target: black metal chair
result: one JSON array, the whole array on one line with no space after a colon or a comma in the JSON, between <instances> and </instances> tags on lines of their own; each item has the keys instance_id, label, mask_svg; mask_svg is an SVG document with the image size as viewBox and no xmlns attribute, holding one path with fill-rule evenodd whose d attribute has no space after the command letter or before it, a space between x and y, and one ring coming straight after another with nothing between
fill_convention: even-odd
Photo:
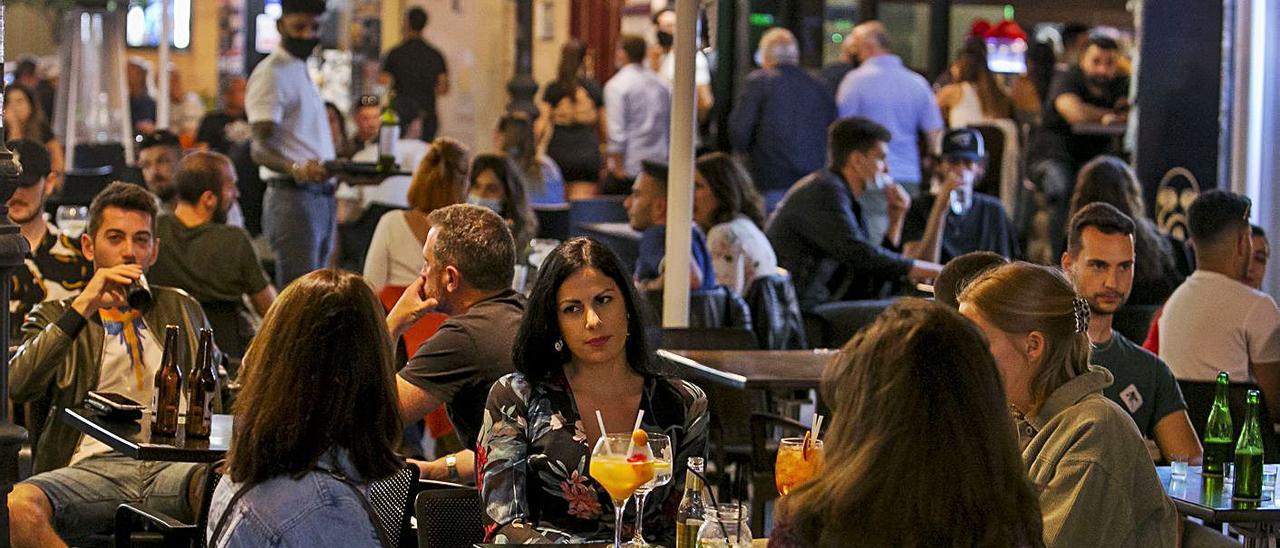
<instances>
[{"instance_id":1,"label":"black metal chair","mask_svg":"<svg viewBox=\"0 0 1280 548\"><path fill-rule=\"evenodd\" d=\"M375 525L381 529L393 546L405 546L411 535L410 518L413 512L414 496L420 488L419 483L420 469L415 465L410 464L392 476L371 482L368 487L368 499L378 519Z\"/></svg>"},{"instance_id":2,"label":"black metal chair","mask_svg":"<svg viewBox=\"0 0 1280 548\"><path fill-rule=\"evenodd\" d=\"M624 222L628 220L626 210L623 204L626 196L603 196L584 200L576 200L569 203L569 237L584 235L580 225L587 223Z\"/></svg>"},{"instance_id":3,"label":"black metal chair","mask_svg":"<svg viewBox=\"0 0 1280 548\"><path fill-rule=\"evenodd\" d=\"M1216 394L1216 381L1200 381L1178 380L1187 408L1188 415L1199 438L1203 439L1204 431ZM1237 440L1244 425L1245 414L1247 390L1261 390L1259 386L1253 383L1233 383L1229 387L1229 404L1233 428L1233 438ZM1268 463L1280 462L1280 437L1276 433L1263 395L1260 403L1259 418L1264 449L1264 461Z\"/></svg>"},{"instance_id":4,"label":"black metal chair","mask_svg":"<svg viewBox=\"0 0 1280 548\"><path fill-rule=\"evenodd\" d=\"M201 496L201 504L194 523L187 523L159 511L140 504L122 503L117 509L115 517L114 545L118 548L127 548L139 544L154 545L158 539L163 546L190 546L194 548L203 548L205 544L205 534L208 523L208 510L216 487L221 478L225 461L221 460L207 465L204 476L204 489Z\"/></svg>"},{"instance_id":5,"label":"black metal chair","mask_svg":"<svg viewBox=\"0 0 1280 548\"><path fill-rule=\"evenodd\" d=\"M416 496L414 514L418 523L417 544L418 548L470 548L484 540L484 531L481 519L482 506L478 491L474 488L445 482L421 482L424 488Z\"/></svg>"},{"instance_id":6,"label":"black metal chair","mask_svg":"<svg viewBox=\"0 0 1280 548\"><path fill-rule=\"evenodd\" d=\"M538 222L538 237L560 240L562 241L568 239L570 232L570 206L566 204L549 205L539 204L532 207Z\"/></svg>"}]
</instances>

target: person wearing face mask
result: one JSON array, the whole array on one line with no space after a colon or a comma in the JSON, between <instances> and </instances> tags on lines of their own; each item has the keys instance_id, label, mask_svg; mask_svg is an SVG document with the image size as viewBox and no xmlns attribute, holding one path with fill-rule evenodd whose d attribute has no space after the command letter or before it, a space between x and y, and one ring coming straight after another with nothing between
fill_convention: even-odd
<instances>
[{"instance_id":1,"label":"person wearing face mask","mask_svg":"<svg viewBox=\"0 0 1280 548\"><path fill-rule=\"evenodd\" d=\"M522 257L530 241L537 234L537 221L528 202L524 184L518 167L507 156L498 154L480 154L475 157L470 170L470 187L466 202L473 205L484 207L500 215L508 224L515 240L517 254Z\"/></svg>"},{"instance_id":2,"label":"person wearing face mask","mask_svg":"<svg viewBox=\"0 0 1280 548\"><path fill-rule=\"evenodd\" d=\"M219 152L194 152L181 161L174 178L178 202L172 214L161 214L157 220L156 234L164 243L149 274L152 283L183 289L199 302L214 329L214 337L219 347L231 357L242 357L254 333L252 327L241 313L243 297L247 296L257 314L264 317L277 293L258 260L245 229L226 224L228 211L238 195L236 173L229 158Z\"/></svg>"},{"instance_id":3,"label":"person wearing face mask","mask_svg":"<svg viewBox=\"0 0 1280 548\"><path fill-rule=\"evenodd\" d=\"M283 14L276 24L281 37L280 45L255 68L248 81L246 111L253 133L251 157L260 167L261 179L268 184L263 201L263 228L275 258L277 286L284 287L293 279L327 264L332 251L336 222L335 183L324 163L336 157L330 131L325 105L316 86L310 79L305 62L319 44L319 31L325 8L323 0L283 0Z\"/></svg>"},{"instance_id":4,"label":"person wearing face mask","mask_svg":"<svg viewBox=\"0 0 1280 548\"><path fill-rule=\"evenodd\" d=\"M658 73L669 82L674 82L675 60L673 54L676 14L672 8L665 8L656 13L652 19L654 25L657 44L651 51L650 58L651 68ZM696 111L700 125L706 122L714 104L714 98L711 86L711 74L708 60L702 52L695 47L695 69Z\"/></svg>"},{"instance_id":5,"label":"person wearing face mask","mask_svg":"<svg viewBox=\"0 0 1280 548\"><path fill-rule=\"evenodd\" d=\"M787 269L792 275L802 309L808 309L827 301L873 299L883 297L885 284L905 277L913 282L930 280L939 273L942 265L899 253L904 218L911 201L905 190L889 180L886 159L891 134L884 127L866 118L852 117L836 121L829 129L828 137L831 165L807 176L791 187L767 223L765 232L777 255L778 266ZM880 189L888 201L889 227L886 235L880 242L869 238L860 200L871 188Z\"/></svg>"},{"instance_id":6,"label":"person wearing face mask","mask_svg":"<svg viewBox=\"0 0 1280 548\"><path fill-rule=\"evenodd\" d=\"M974 251L990 251L1010 259L1018 254L1018 242L1002 204L994 197L974 191L974 184L983 174L986 159L984 142L980 132L971 128L951 129L943 139L940 168L931 185L930 193L920 196L912 202L903 231L904 250L908 254L921 259L944 263L955 257Z\"/></svg>"},{"instance_id":7,"label":"person wearing face mask","mask_svg":"<svg viewBox=\"0 0 1280 548\"><path fill-rule=\"evenodd\" d=\"M1072 194L1077 170L1096 156L1108 153L1112 146L1112 137L1105 135L1090 135L1074 133L1073 126L1081 124L1123 125L1127 118L1130 78L1121 73L1118 67L1121 56L1117 42L1109 37L1095 35L1091 37L1077 65L1057 74L1050 86L1042 113L1042 124L1032 137L1028 151L1028 176L1048 199L1052 218L1050 222L1050 242L1063 241L1067 219L1069 198Z\"/></svg>"}]
</instances>

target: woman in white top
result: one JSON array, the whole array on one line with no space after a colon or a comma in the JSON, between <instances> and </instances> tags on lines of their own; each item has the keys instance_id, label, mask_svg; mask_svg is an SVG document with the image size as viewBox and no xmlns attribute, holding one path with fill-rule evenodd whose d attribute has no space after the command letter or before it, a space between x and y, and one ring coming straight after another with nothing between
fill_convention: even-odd
<instances>
[{"instance_id":1,"label":"woman in white top","mask_svg":"<svg viewBox=\"0 0 1280 548\"><path fill-rule=\"evenodd\" d=\"M729 288L739 294L744 294L755 278L777 272L777 260L773 248L761 229L764 219L762 201L745 169L727 153L714 152L702 155L696 162L693 219L707 234L707 245L712 258L718 284Z\"/></svg>"},{"instance_id":2,"label":"woman in white top","mask_svg":"<svg viewBox=\"0 0 1280 548\"><path fill-rule=\"evenodd\" d=\"M954 82L938 90L937 98L941 111L949 126L955 128L998 119L1011 119L1013 112L1012 101L999 86L988 69L985 49L981 50L974 46L966 46L959 54L951 69Z\"/></svg>"},{"instance_id":3,"label":"woman in white top","mask_svg":"<svg viewBox=\"0 0 1280 548\"><path fill-rule=\"evenodd\" d=\"M436 209L466 201L470 156L468 148L455 140L447 138L437 138L432 144L413 174L407 197L411 209L390 211L380 219L373 236L364 265L364 277L376 293L388 286L408 287L419 274L423 263L422 251L430 226L427 221L427 215Z\"/></svg>"}]
</instances>

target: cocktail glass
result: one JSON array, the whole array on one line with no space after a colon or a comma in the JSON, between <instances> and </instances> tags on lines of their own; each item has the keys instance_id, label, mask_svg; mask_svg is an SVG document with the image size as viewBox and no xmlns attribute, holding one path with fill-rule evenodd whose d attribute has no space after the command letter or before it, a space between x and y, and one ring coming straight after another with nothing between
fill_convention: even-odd
<instances>
[{"instance_id":1,"label":"cocktail glass","mask_svg":"<svg viewBox=\"0 0 1280 548\"><path fill-rule=\"evenodd\" d=\"M655 478L655 461L647 443L633 446L631 433L611 433L601 437L597 442L593 450L589 470L590 476L608 492L615 506L615 535L614 548L622 548L622 531L623 513L627 499L639 488Z\"/></svg>"},{"instance_id":2,"label":"cocktail glass","mask_svg":"<svg viewBox=\"0 0 1280 548\"><path fill-rule=\"evenodd\" d=\"M667 435L650 433L648 437L648 445L654 460L654 476L652 480L638 488L631 497L636 500L637 510L635 531L631 541L624 547L637 548L652 546L644 540L642 531L645 499L653 489L667 484L671 481L673 472L673 454L670 439Z\"/></svg>"},{"instance_id":3,"label":"cocktail glass","mask_svg":"<svg viewBox=\"0 0 1280 548\"><path fill-rule=\"evenodd\" d=\"M780 441L775 466L775 483L779 493L785 496L796 486L808 480L817 473L823 463L824 456L822 440L811 440L809 447L804 446L806 438L784 438Z\"/></svg>"}]
</instances>

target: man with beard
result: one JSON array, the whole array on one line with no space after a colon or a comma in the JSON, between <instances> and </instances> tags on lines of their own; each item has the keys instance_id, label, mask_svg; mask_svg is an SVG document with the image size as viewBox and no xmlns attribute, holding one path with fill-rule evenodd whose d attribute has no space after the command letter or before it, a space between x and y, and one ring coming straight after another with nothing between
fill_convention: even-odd
<instances>
[{"instance_id":1,"label":"man with beard","mask_svg":"<svg viewBox=\"0 0 1280 548\"><path fill-rule=\"evenodd\" d=\"M30 247L24 267L13 270L10 276L10 341L20 341L20 330L25 316L37 303L77 296L92 275L92 263L83 256L74 235L66 235L44 219L43 212L46 198L53 189L53 182L47 177L51 170L50 157L44 144L28 140L14 140L6 144L23 168L22 175L17 178L18 187L7 203L10 220L19 226Z\"/></svg>"},{"instance_id":2,"label":"man with beard","mask_svg":"<svg viewBox=\"0 0 1280 548\"><path fill-rule=\"evenodd\" d=\"M336 219L335 183L324 163L336 158L332 139L322 138L331 134L324 102L306 67L306 59L317 49L325 4L322 0L282 0L282 15L276 24L281 37L280 46L256 66L248 81L246 111L253 133L251 157L260 167L260 177L268 186L263 197L263 228L275 258L275 282L282 288L294 279L328 264L333 247Z\"/></svg>"},{"instance_id":3,"label":"man with beard","mask_svg":"<svg viewBox=\"0 0 1280 548\"><path fill-rule=\"evenodd\" d=\"M182 148L178 137L166 130L159 130L143 137L138 148L137 166L141 170L145 185L158 199L158 207L163 214L172 212L176 203L176 191L174 187L174 171L182 155Z\"/></svg>"},{"instance_id":4,"label":"man with beard","mask_svg":"<svg viewBox=\"0 0 1280 548\"><path fill-rule=\"evenodd\" d=\"M1169 461L1182 460L1195 464L1200 460L1202 449L1188 416L1185 402L1173 374L1165 362L1112 329L1113 315L1127 300L1133 285L1135 261L1133 220L1109 204L1096 202L1081 209L1072 219L1067 250L1061 257L1061 266L1089 307L1087 334L1092 345L1092 363L1106 367L1113 375L1114 382L1103 390L1105 395L1129 413L1146 440L1154 458L1162 457ZM1157 448L1150 447L1152 439Z\"/></svg>"},{"instance_id":5,"label":"man with beard","mask_svg":"<svg viewBox=\"0 0 1280 548\"><path fill-rule=\"evenodd\" d=\"M162 214L157 221L157 237L164 243L149 274L152 283L183 289L200 302L213 329L217 344L228 356L241 357L254 332L240 312L242 297L247 295L257 313L263 316L277 294L259 263L245 229L226 225L227 212L238 196L236 173L229 158L217 152L196 152L182 159L175 177L177 204L172 214Z\"/></svg>"},{"instance_id":6,"label":"man with beard","mask_svg":"<svg viewBox=\"0 0 1280 548\"><path fill-rule=\"evenodd\" d=\"M1103 36L1092 36L1077 65L1066 71L1057 73L1046 96L1041 127L1032 138L1028 153L1029 176L1049 200L1052 215L1050 241L1060 243L1065 226L1068 202L1073 191L1076 173L1080 167L1098 155L1110 152L1113 140L1111 136L1078 134L1073 131L1073 126L1081 124L1123 124L1127 118L1130 78L1120 74L1118 66L1120 56L1118 44L1113 39Z\"/></svg>"},{"instance_id":7,"label":"man with beard","mask_svg":"<svg viewBox=\"0 0 1280 548\"><path fill-rule=\"evenodd\" d=\"M450 316L431 337L421 345L396 378L402 421L410 425L443 404L464 448L475 447L490 387L501 377L513 371L512 346L524 314L525 297L511 289L515 260L515 243L506 222L491 210L473 205L459 204L435 210L427 217L430 227L423 250L424 263L420 276L406 290L386 318L393 339L397 339L428 312L440 312ZM474 453L468 449L431 462L417 462L423 478L455 480L474 478Z\"/></svg>"}]
</instances>

